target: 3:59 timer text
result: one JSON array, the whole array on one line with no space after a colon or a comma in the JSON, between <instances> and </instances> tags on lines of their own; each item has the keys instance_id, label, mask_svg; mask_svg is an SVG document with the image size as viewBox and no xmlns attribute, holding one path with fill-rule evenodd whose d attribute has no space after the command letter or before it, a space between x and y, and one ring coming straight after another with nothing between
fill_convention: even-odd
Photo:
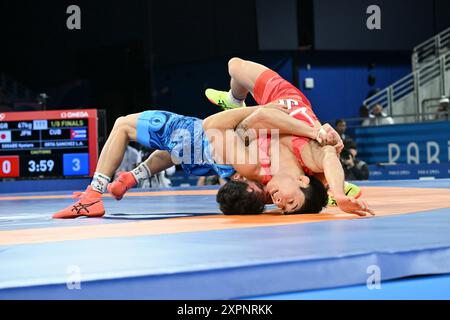
<instances>
[{"instance_id":1,"label":"3:59 timer text","mask_svg":"<svg viewBox=\"0 0 450 320\"><path fill-rule=\"evenodd\" d=\"M54 160L39 160L37 161L33 160L29 160L28 163L28 170L30 173L43 172L52 172L53 168L55 167L55 163Z\"/></svg>"}]
</instances>

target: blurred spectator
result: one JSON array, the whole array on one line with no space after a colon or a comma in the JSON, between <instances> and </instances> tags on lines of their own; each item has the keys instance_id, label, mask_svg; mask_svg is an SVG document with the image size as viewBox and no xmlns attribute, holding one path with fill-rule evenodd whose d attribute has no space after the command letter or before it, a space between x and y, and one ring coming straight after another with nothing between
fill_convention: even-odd
<instances>
[{"instance_id":1,"label":"blurred spectator","mask_svg":"<svg viewBox=\"0 0 450 320\"><path fill-rule=\"evenodd\" d=\"M369 110L367 106L363 104L360 108L359 111L359 117L362 119L364 119L369 117ZM365 121L363 120L361 122L361 124Z\"/></svg>"},{"instance_id":2,"label":"blurred spectator","mask_svg":"<svg viewBox=\"0 0 450 320\"><path fill-rule=\"evenodd\" d=\"M197 182L197 186L220 185L223 185L227 182L223 179L222 179L217 175L214 176L202 177L199 178Z\"/></svg>"},{"instance_id":3,"label":"blurred spectator","mask_svg":"<svg viewBox=\"0 0 450 320\"><path fill-rule=\"evenodd\" d=\"M173 166L157 174L152 175L150 179L143 181L138 184L137 188L164 188L171 187L172 183L169 177L174 175L177 167ZM140 147L139 153L140 153L142 159L147 159L155 150L150 149L137 145L135 145Z\"/></svg>"},{"instance_id":4,"label":"blurred spectator","mask_svg":"<svg viewBox=\"0 0 450 320\"><path fill-rule=\"evenodd\" d=\"M363 120L365 121L361 124L364 126L372 126L385 125L389 125L394 124L394 120L389 116L385 113L383 112L383 108L380 104L376 104L372 109L372 110L369 115L369 119Z\"/></svg>"},{"instance_id":5,"label":"blurred spectator","mask_svg":"<svg viewBox=\"0 0 450 320\"><path fill-rule=\"evenodd\" d=\"M367 105L365 104L363 104L359 109L359 117L362 119L368 118L369 116L369 109ZM380 92L380 89L378 88L374 89L371 89L368 93L366 97L366 99L368 99L377 94ZM361 125L364 123L364 120L360 121Z\"/></svg>"},{"instance_id":6,"label":"blurred spectator","mask_svg":"<svg viewBox=\"0 0 450 320\"><path fill-rule=\"evenodd\" d=\"M352 155L354 159L356 159L358 152L356 143L353 141L349 143L348 142L345 146L345 150L346 148Z\"/></svg>"},{"instance_id":7,"label":"blurred spectator","mask_svg":"<svg viewBox=\"0 0 450 320\"><path fill-rule=\"evenodd\" d=\"M118 173L121 172L128 172L132 170L138 166L141 162L142 161L141 154L139 151L134 148L130 146L127 146L122 162L116 172L115 178L117 178Z\"/></svg>"},{"instance_id":8,"label":"blurred spectator","mask_svg":"<svg viewBox=\"0 0 450 320\"><path fill-rule=\"evenodd\" d=\"M436 120L445 121L445 120L449 120L449 105L450 99L444 96L443 96L439 102L439 107L438 105L437 113L435 117Z\"/></svg>"},{"instance_id":9,"label":"blurred spectator","mask_svg":"<svg viewBox=\"0 0 450 320\"><path fill-rule=\"evenodd\" d=\"M357 149L356 151L356 145L350 149L344 149L341 154L341 161L344 171L346 180L367 180L369 177L369 169L367 164L363 161L356 159Z\"/></svg>"},{"instance_id":10,"label":"blurred spectator","mask_svg":"<svg viewBox=\"0 0 450 320\"><path fill-rule=\"evenodd\" d=\"M344 144L350 143L354 141L352 137L349 136L346 132L347 129L346 122L344 119L340 119L335 122L336 132L338 133L342 140Z\"/></svg>"},{"instance_id":11,"label":"blurred spectator","mask_svg":"<svg viewBox=\"0 0 450 320\"><path fill-rule=\"evenodd\" d=\"M169 177L173 175L176 171L176 167L174 166L161 172L157 174L152 175L152 176L149 181L149 185L144 184L144 185L138 187L145 188L164 188L171 187L172 183Z\"/></svg>"}]
</instances>

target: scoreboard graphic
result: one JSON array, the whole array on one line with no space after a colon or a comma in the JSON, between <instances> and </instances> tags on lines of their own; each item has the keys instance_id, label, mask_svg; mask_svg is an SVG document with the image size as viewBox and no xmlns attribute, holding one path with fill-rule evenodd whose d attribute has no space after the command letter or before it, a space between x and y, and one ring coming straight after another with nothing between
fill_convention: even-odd
<instances>
[{"instance_id":1,"label":"scoreboard graphic","mask_svg":"<svg viewBox=\"0 0 450 320\"><path fill-rule=\"evenodd\" d=\"M73 177L92 176L94 172L98 154L97 117L97 109L85 109L83 110L68 110L0 113L0 178L59 177Z\"/></svg>"}]
</instances>

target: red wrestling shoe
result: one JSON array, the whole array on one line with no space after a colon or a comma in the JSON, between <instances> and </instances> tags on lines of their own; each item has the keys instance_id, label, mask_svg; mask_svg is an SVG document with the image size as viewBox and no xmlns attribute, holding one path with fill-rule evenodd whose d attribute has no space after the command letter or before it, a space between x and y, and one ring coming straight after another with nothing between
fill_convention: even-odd
<instances>
[{"instance_id":1,"label":"red wrestling shoe","mask_svg":"<svg viewBox=\"0 0 450 320\"><path fill-rule=\"evenodd\" d=\"M128 190L136 186L137 182L132 173L130 172L123 172L121 173L120 173L118 178L108 185L108 190L111 194L116 200L120 201Z\"/></svg>"},{"instance_id":2,"label":"red wrestling shoe","mask_svg":"<svg viewBox=\"0 0 450 320\"><path fill-rule=\"evenodd\" d=\"M85 192L75 192L73 198L80 200L73 205L72 205L54 214L53 217L55 219L72 219L77 218L82 216L91 217L101 217L105 215L105 211L102 199L102 194L92 189L91 186L88 186Z\"/></svg>"}]
</instances>

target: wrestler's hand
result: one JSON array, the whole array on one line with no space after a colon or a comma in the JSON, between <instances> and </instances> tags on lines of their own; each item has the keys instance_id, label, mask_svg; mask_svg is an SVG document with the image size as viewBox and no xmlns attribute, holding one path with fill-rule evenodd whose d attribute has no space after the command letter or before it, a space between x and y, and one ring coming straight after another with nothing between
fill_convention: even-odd
<instances>
[{"instance_id":1,"label":"wrestler's hand","mask_svg":"<svg viewBox=\"0 0 450 320\"><path fill-rule=\"evenodd\" d=\"M336 131L329 123L322 125L322 126L319 131L318 136L316 140L323 146L325 145L329 145L334 146L338 154L340 154L344 147L343 141L339 135Z\"/></svg>"},{"instance_id":2,"label":"wrestler's hand","mask_svg":"<svg viewBox=\"0 0 450 320\"><path fill-rule=\"evenodd\" d=\"M344 197L339 197L334 199L336 200L338 206L342 211L360 216L375 215L374 211L370 208L367 202L362 200L356 199L352 197L342 196Z\"/></svg>"}]
</instances>

